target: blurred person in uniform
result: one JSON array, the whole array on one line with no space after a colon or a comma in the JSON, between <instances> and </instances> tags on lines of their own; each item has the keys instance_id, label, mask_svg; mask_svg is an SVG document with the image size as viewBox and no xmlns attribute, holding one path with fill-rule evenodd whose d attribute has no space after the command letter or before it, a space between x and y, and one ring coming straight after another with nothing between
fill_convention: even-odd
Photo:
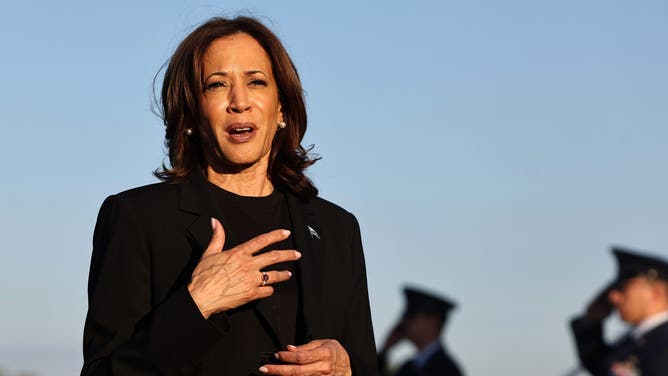
<instances>
[{"instance_id":1,"label":"blurred person in uniform","mask_svg":"<svg viewBox=\"0 0 668 376\"><path fill-rule=\"evenodd\" d=\"M387 364L388 351L403 339L410 341L416 348L418 353L414 358L404 363L394 375L399 376L458 376L463 374L459 366L448 353L443 344L442 333L450 313L456 306L453 302L439 296L415 288L405 287L404 291L406 307L401 317L392 329L378 355L381 371L386 375L390 374Z\"/></svg>"},{"instance_id":2,"label":"blurred person in uniform","mask_svg":"<svg viewBox=\"0 0 668 376\"><path fill-rule=\"evenodd\" d=\"M584 314L571 320L571 328L573 332L579 358L583 368L595 376L623 375L662 376L668 375L668 262L660 258L613 247L613 252L619 269L616 278L601 291L589 304ZM630 332L614 343L606 343L603 332L603 323L615 308L618 312L621 320L630 325Z\"/></svg>"}]
</instances>

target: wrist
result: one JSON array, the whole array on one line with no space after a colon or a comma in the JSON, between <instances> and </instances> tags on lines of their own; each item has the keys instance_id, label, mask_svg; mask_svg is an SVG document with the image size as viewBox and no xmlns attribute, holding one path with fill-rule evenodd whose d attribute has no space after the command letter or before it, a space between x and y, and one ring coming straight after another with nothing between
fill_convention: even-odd
<instances>
[{"instance_id":1,"label":"wrist","mask_svg":"<svg viewBox=\"0 0 668 376\"><path fill-rule=\"evenodd\" d=\"M204 319L208 319L213 313L205 307L202 297L198 294L198 292L191 282L187 287L191 298L197 307L200 313L204 318Z\"/></svg>"}]
</instances>

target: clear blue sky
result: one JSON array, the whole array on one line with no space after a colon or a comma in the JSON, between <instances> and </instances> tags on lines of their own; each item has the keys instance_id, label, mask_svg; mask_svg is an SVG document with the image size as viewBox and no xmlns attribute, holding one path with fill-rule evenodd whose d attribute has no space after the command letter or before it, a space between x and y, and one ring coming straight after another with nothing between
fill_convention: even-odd
<instances>
[{"instance_id":1,"label":"clear blue sky","mask_svg":"<svg viewBox=\"0 0 668 376\"><path fill-rule=\"evenodd\" d=\"M310 120L306 140L324 158L309 171L324 196L356 214L362 226L377 343L381 340L402 309L401 285L408 282L442 292L460 303L444 338L470 375L560 375L576 362L565 322L615 273L608 246L620 243L668 256L668 4L664 1L414 1L410 2L184 1L40 1L8 2L0 12L0 99L3 182L0 186L0 295L3 301L0 325L0 369L37 371L42 375L70 375L78 372L92 229L99 206L106 195L155 181L150 174L164 159L162 122L150 112L153 77L180 39L198 23L215 14L234 15L244 10L265 20L283 40L303 77ZM394 362L411 354L407 345L395 353Z\"/></svg>"}]
</instances>

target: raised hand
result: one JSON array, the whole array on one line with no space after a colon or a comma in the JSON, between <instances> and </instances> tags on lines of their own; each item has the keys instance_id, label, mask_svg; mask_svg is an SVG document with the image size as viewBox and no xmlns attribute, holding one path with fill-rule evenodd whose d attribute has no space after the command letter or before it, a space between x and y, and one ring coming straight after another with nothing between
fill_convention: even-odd
<instances>
[{"instance_id":1,"label":"raised hand","mask_svg":"<svg viewBox=\"0 0 668 376\"><path fill-rule=\"evenodd\" d=\"M404 325L402 320L394 326L386 338L384 343L381 349L381 353L385 353L391 348L395 346L399 341L403 339L405 335L404 332Z\"/></svg>"},{"instance_id":2,"label":"raised hand","mask_svg":"<svg viewBox=\"0 0 668 376\"><path fill-rule=\"evenodd\" d=\"M297 260L301 257L300 253L294 250L274 250L257 256L253 255L266 247L286 239L291 233L287 230L275 230L258 236L227 251L222 251L225 241L225 233L222 225L218 220L211 218L213 234L209 244L192 274L192 279L188 286L189 291L203 316L207 318L213 314L238 307L251 301L271 296L274 290L271 284L288 280L291 276L290 271L261 271L265 268L278 263Z\"/></svg>"},{"instance_id":3,"label":"raised hand","mask_svg":"<svg viewBox=\"0 0 668 376\"><path fill-rule=\"evenodd\" d=\"M609 300L608 296L610 288L606 287L597 293L597 294L588 305L585 315L586 318L593 321L601 321L611 314L613 307Z\"/></svg>"}]
</instances>

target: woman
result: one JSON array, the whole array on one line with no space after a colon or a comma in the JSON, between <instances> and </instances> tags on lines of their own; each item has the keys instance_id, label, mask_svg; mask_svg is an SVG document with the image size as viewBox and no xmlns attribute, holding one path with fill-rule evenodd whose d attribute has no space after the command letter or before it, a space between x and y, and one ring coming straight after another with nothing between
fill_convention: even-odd
<instances>
[{"instance_id":1,"label":"woman","mask_svg":"<svg viewBox=\"0 0 668 376\"><path fill-rule=\"evenodd\" d=\"M89 282L89 308L84 331L84 375L376 375L375 353L359 227L352 214L316 196L317 190L304 174L304 169L314 162L300 144L306 129L306 115L301 85L296 70L278 38L255 19L242 17L234 19L215 18L203 24L180 42L166 69L162 91L162 107L171 166L155 174L164 182L112 195L102 205L96 226Z\"/></svg>"}]
</instances>

